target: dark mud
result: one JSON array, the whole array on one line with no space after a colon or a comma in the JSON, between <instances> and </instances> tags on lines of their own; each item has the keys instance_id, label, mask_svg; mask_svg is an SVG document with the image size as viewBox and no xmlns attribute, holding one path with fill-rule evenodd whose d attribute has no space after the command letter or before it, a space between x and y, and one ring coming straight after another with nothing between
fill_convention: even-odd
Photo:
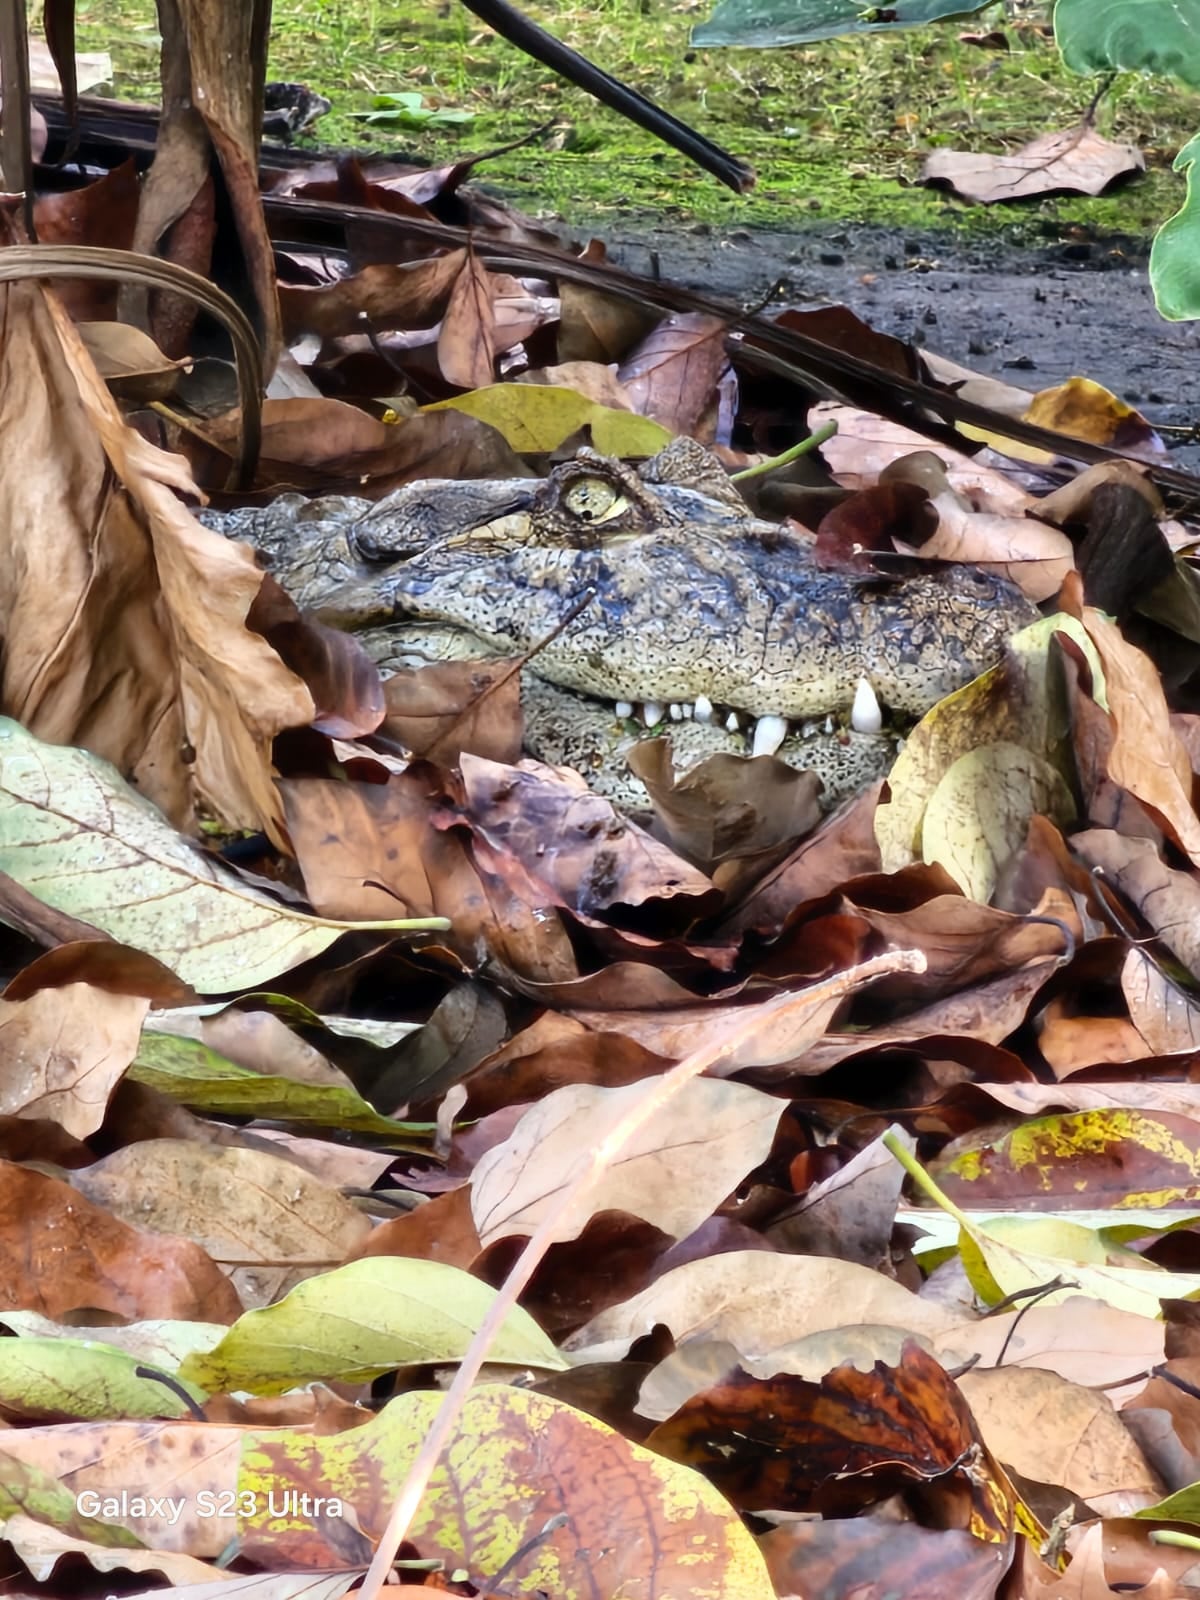
<instances>
[{"instance_id":1,"label":"dark mud","mask_svg":"<svg viewBox=\"0 0 1200 1600\"><path fill-rule=\"evenodd\" d=\"M1200 323L1169 323L1157 315L1148 280L1148 242L1139 239L1079 239L1036 248L863 226L788 232L710 229L702 224L680 230L636 222L610 224L596 230L622 266L754 304L780 282L779 303L843 302L875 327L980 371L1036 391L1075 375L1088 376L1135 405L1157 427L1189 427L1200 419ZM1179 466L1200 471L1200 444L1163 433Z\"/></svg>"}]
</instances>

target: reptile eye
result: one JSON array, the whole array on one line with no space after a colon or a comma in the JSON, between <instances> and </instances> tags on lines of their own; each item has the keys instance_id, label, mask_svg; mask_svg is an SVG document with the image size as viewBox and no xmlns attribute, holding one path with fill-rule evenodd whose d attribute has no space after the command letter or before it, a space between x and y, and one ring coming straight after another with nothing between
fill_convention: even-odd
<instances>
[{"instance_id":1,"label":"reptile eye","mask_svg":"<svg viewBox=\"0 0 1200 1600\"><path fill-rule=\"evenodd\" d=\"M567 511L581 520L593 524L607 522L618 516L629 507L627 497L607 480L597 477L582 478L568 487L563 495L563 504Z\"/></svg>"}]
</instances>

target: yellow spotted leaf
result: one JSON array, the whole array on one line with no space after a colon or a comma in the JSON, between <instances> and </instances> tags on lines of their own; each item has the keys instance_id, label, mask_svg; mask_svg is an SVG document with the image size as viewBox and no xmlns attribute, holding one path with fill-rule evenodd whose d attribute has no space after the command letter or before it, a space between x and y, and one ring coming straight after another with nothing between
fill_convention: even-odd
<instances>
[{"instance_id":1,"label":"yellow spotted leaf","mask_svg":"<svg viewBox=\"0 0 1200 1600\"><path fill-rule=\"evenodd\" d=\"M547 1396L499 1384L470 1393L409 1531L421 1552L473 1573L509 1571L512 1593L553 1595L558 1600L592 1600L598 1595L688 1596L688 1600L772 1600L775 1592L755 1541L724 1497L699 1474L632 1443L599 1420ZM383 1531L400 1486L442 1403L441 1394L413 1392L398 1397L363 1427L327 1437L277 1429L247 1437L238 1481L239 1503L255 1508L239 1520L239 1555L266 1568L326 1567L366 1560Z\"/></svg>"}]
</instances>

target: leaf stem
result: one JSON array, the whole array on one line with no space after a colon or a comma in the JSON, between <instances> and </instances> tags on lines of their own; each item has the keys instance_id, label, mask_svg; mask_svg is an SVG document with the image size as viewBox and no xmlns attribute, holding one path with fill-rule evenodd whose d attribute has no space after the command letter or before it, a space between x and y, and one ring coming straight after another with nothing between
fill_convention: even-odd
<instances>
[{"instance_id":1,"label":"leaf stem","mask_svg":"<svg viewBox=\"0 0 1200 1600\"><path fill-rule=\"evenodd\" d=\"M895 1133L890 1130L882 1136L882 1144L897 1160L917 1185L935 1204L958 1222L960 1226L969 1229L970 1223L964 1212L948 1197L910 1151L900 1142Z\"/></svg>"},{"instance_id":2,"label":"leaf stem","mask_svg":"<svg viewBox=\"0 0 1200 1600\"><path fill-rule=\"evenodd\" d=\"M774 457L741 470L730 475L730 482L739 483L775 471L811 452L838 432L838 422L832 420L796 444Z\"/></svg>"}]
</instances>

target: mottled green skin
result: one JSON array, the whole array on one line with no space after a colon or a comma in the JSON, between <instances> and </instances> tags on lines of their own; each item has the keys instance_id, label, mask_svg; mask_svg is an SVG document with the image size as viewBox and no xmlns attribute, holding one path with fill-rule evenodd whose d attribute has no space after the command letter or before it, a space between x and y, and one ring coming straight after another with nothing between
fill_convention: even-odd
<instances>
[{"instance_id":1,"label":"mottled green skin","mask_svg":"<svg viewBox=\"0 0 1200 1600\"><path fill-rule=\"evenodd\" d=\"M651 483L586 452L531 490L527 506L486 526L445 536L409 558L345 586L327 600L327 611L345 625L378 625L390 616L461 627L492 654L522 654L540 645L533 669L551 683L608 701L694 701L699 695L753 716L807 717L848 708L860 678L868 678L884 706L916 716L996 662L1008 637L1035 617L1035 611L1010 582L974 568L955 566L893 580L819 568L806 542L753 518L725 496L717 500L686 486ZM589 500L604 509L588 519ZM377 528L372 554L382 555Z\"/></svg>"},{"instance_id":2,"label":"mottled green skin","mask_svg":"<svg viewBox=\"0 0 1200 1600\"><path fill-rule=\"evenodd\" d=\"M223 515L206 512L204 519L255 544L289 593L329 622L356 630L373 657L390 669L439 659L522 654L542 643L522 677L527 746L537 757L583 771L595 790L628 807L646 806L646 792L624 765L639 726L614 718L611 701L694 701L700 695L751 716L819 717L850 705L860 676L869 678L882 702L901 713L918 714L998 660L1007 638L1037 615L1011 584L973 568L932 568L896 581L819 569L806 542L754 517L713 457L690 440L678 440L636 473L585 451L545 479L509 482L433 481L408 485L377 504L341 498L309 502L285 495L268 507ZM818 729L789 736L778 753L788 764L819 771L829 804L886 771L895 755L893 738ZM680 769L716 752L749 753L743 733L686 720L665 724Z\"/></svg>"}]
</instances>

